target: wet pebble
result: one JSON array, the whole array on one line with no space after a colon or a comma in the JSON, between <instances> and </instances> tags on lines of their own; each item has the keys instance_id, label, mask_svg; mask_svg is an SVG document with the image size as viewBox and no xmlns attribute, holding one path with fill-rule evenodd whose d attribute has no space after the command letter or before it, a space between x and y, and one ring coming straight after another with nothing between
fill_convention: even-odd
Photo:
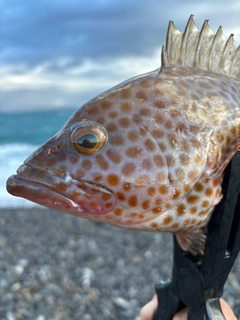
<instances>
[{"instance_id":1,"label":"wet pebble","mask_svg":"<svg viewBox=\"0 0 240 320\"><path fill-rule=\"evenodd\" d=\"M0 251L0 319L9 320L105 320L139 320L139 309L154 295L154 285L158 280L167 278L171 275L172 255L172 244L171 235L138 232L120 229L107 225L96 223L50 210L35 209L23 210L10 210L0 210L0 228L1 232ZM224 290L224 297L233 308L237 316L240 317L240 259L238 258L234 266Z\"/></svg>"}]
</instances>

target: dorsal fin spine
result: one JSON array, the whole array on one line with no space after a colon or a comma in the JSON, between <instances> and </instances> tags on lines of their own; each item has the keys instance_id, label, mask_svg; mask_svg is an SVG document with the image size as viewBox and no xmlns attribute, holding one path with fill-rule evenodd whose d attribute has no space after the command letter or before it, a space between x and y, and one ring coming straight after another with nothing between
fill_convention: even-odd
<instances>
[{"instance_id":1,"label":"dorsal fin spine","mask_svg":"<svg viewBox=\"0 0 240 320\"><path fill-rule=\"evenodd\" d=\"M221 60L221 72L225 74L228 74L230 68L236 51L234 47L233 47L235 43L234 42L233 38L233 34L231 34L228 39L224 48L223 53Z\"/></svg>"},{"instance_id":2,"label":"dorsal fin spine","mask_svg":"<svg viewBox=\"0 0 240 320\"><path fill-rule=\"evenodd\" d=\"M180 60L183 65L185 64L185 56L187 44L187 39L188 39L191 27L191 22L193 22L193 16L191 15L189 19L184 32L182 36L181 46L180 51Z\"/></svg>"},{"instance_id":3,"label":"dorsal fin spine","mask_svg":"<svg viewBox=\"0 0 240 320\"><path fill-rule=\"evenodd\" d=\"M232 35L231 34L227 41L223 34L221 26L214 35L208 24L208 20L205 21L200 32L198 30L193 19L193 15L191 15L189 19L183 34L177 30L172 21L169 22L166 44L161 55L162 67L166 67L176 65L195 68L220 73L240 79L240 50L235 43Z\"/></svg>"},{"instance_id":4,"label":"dorsal fin spine","mask_svg":"<svg viewBox=\"0 0 240 320\"><path fill-rule=\"evenodd\" d=\"M238 49L237 49L234 57L233 60L230 70L231 74L237 78L240 78L240 47L239 45ZM235 65L235 69L234 71L234 67Z\"/></svg>"},{"instance_id":5,"label":"dorsal fin spine","mask_svg":"<svg viewBox=\"0 0 240 320\"><path fill-rule=\"evenodd\" d=\"M200 68L201 66L201 62L200 60L203 46L204 38L206 38L206 36L209 36L209 29L210 29L208 24L208 20L205 20L204 22L198 38L197 46L195 52L196 50L196 62L195 64L197 68Z\"/></svg>"},{"instance_id":6,"label":"dorsal fin spine","mask_svg":"<svg viewBox=\"0 0 240 320\"><path fill-rule=\"evenodd\" d=\"M214 59L216 55L216 52L221 52L222 50L222 48L219 47L221 43L221 47L223 46L226 40L223 34L222 27L220 26L217 31L215 35L213 40L212 45L210 52L209 66L209 70L212 70L218 73L220 73L220 66L221 60L217 59Z\"/></svg>"}]
</instances>

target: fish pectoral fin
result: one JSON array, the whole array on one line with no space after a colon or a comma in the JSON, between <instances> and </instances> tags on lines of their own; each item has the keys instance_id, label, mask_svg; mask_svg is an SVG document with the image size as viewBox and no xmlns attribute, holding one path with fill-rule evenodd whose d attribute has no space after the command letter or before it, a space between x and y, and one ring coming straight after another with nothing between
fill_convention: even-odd
<instances>
[{"instance_id":1,"label":"fish pectoral fin","mask_svg":"<svg viewBox=\"0 0 240 320\"><path fill-rule=\"evenodd\" d=\"M203 255L206 241L206 235L201 233L196 234L180 233L181 234L176 234L176 237L179 244L181 248L185 251L189 252L194 255Z\"/></svg>"}]
</instances>

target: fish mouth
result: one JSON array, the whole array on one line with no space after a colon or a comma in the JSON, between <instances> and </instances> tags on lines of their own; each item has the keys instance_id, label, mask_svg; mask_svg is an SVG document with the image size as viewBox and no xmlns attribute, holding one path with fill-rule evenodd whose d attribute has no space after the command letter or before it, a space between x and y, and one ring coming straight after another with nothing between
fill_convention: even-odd
<instances>
[{"instance_id":1,"label":"fish mouth","mask_svg":"<svg viewBox=\"0 0 240 320\"><path fill-rule=\"evenodd\" d=\"M61 211L84 217L85 213L88 218L90 217L86 214L103 214L112 210L116 203L116 197L111 191L95 183L83 180L76 179L69 174L57 172L52 173L24 164L17 169L17 174L9 177L6 185L7 191L12 195L25 198L26 199L55 210Z\"/></svg>"}]
</instances>

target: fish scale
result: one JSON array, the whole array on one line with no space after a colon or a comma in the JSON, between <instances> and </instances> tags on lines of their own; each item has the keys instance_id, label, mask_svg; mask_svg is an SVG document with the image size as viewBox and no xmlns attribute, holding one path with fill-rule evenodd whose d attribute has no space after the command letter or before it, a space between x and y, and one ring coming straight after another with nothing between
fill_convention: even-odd
<instances>
[{"instance_id":1,"label":"fish scale","mask_svg":"<svg viewBox=\"0 0 240 320\"><path fill-rule=\"evenodd\" d=\"M11 194L23 197L49 207L88 219L104 222L120 227L131 229L176 233L178 241L182 248L196 254L202 251L204 229L207 225L214 207L221 199L221 187L223 171L240 146L240 49L235 44L231 35L227 41L220 27L215 35L206 21L199 32L191 16L183 34L170 22L167 35L166 46L162 48L161 68L126 81L91 100L76 111L60 131L29 157L15 175L8 179L7 188Z\"/></svg>"}]
</instances>

